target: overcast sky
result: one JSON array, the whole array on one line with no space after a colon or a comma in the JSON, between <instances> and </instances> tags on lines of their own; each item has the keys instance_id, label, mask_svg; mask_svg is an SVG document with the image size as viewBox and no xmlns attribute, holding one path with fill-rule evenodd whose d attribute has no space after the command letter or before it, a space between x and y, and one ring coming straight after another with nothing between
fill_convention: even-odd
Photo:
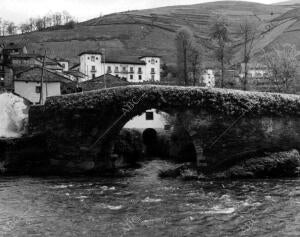
<instances>
[{"instance_id":1,"label":"overcast sky","mask_svg":"<svg viewBox=\"0 0 300 237\"><path fill-rule=\"evenodd\" d=\"M26 20L30 17L42 16L50 12L54 12L66 10L80 21L81 21L97 17L101 14L106 14L116 12L139 9L143 9L157 7L175 5L181 5L201 3L211 1L213 0L0 0L1 5L0 8L0 17L18 23ZM267 4L281 1L279 0L257 0L252 2L258 2Z\"/></svg>"}]
</instances>

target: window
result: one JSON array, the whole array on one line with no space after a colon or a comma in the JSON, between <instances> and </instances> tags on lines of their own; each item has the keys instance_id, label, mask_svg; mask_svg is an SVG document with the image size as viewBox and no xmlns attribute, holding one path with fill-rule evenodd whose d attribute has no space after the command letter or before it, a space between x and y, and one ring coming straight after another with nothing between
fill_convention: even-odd
<instances>
[{"instance_id":1,"label":"window","mask_svg":"<svg viewBox=\"0 0 300 237\"><path fill-rule=\"evenodd\" d=\"M92 77L93 80L95 78L95 74L93 72Z\"/></svg>"},{"instance_id":2,"label":"window","mask_svg":"<svg viewBox=\"0 0 300 237\"><path fill-rule=\"evenodd\" d=\"M41 86L36 86L36 93L39 93L37 94L41 93Z\"/></svg>"},{"instance_id":3,"label":"window","mask_svg":"<svg viewBox=\"0 0 300 237\"><path fill-rule=\"evenodd\" d=\"M107 71L107 73L110 73L111 71L111 66L108 66Z\"/></svg>"},{"instance_id":4,"label":"window","mask_svg":"<svg viewBox=\"0 0 300 237\"><path fill-rule=\"evenodd\" d=\"M154 119L154 115L153 112L146 112L146 120L153 120Z\"/></svg>"},{"instance_id":5,"label":"window","mask_svg":"<svg viewBox=\"0 0 300 237\"><path fill-rule=\"evenodd\" d=\"M92 65L92 69L90 70L95 71L96 70L94 65L93 67Z\"/></svg>"},{"instance_id":6,"label":"window","mask_svg":"<svg viewBox=\"0 0 300 237\"><path fill-rule=\"evenodd\" d=\"M133 73L134 72L133 67L130 67L130 72Z\"/></svg>"},{"instance_id":7,"label":"window","mask_svg":"<svg viewBox=\"0 0 300 237\"><path fill-rule=\"evenodd\" d=\"M91 61L94 62L95 62L95 56L91 56Z\"/></svg>"},{"instance_id":8,"label":"window","mask_svg":"<svg viewBox=\"0 0 300 237\"><path fill-rule=\"evenodd\" d=\"M142 68L140 66L138 69L138 73L141 74L142 74Z\"/></svg>"},{"instance_id":9,"label":"window","mask_svg":"<svg viewBox=\"0 0 300 237\"><path fill-rule=\"evenodd\" d=\"M133 75L130 75L130 79L133 80Z\"/></svg>"},{"instance_id":10,"label":"window","mask_svg":"<svg viewBox=\"0 0 300 237\"><path fill-rule=\"evenodd\" d=\"M88 60L91 58L87 57Z\"/></svg>"},{"instance_id":11,"label":"window","mask_svg":"<svg viewBox=\"0 0 300 237\"><path fill-rule=\"evenodd\" d=\"M98 60L98 57L96 57L96 60Z\"/></svg>"},{"instance_id":12,"label":"window","mask_svg":"<svg viewBox=\"0 0 300 237\"><path fill-rule=\"evenodd\" d=\"M151 74L155 74L155 68L151 68Z\"/></svg>"},{"instance_id":13,"label":"window","mask_svg":"<svg viewBox=\"0 0 300 237\"><path fill-rule=\"evenodd\" d=\"M151 64L155 64L155 60L153 59L151 59Z\"/></svg>"},{"instance_id":14,"label":"window","mask_svg":"<svg viewBox=\"0 0 300 237\"><path fill-rule=\"evenodd\" d=\"M119 72L118 67L117 65L115 68L115 72Z\"/></svg>"},{"instance_id":15,"label":"window","mask_svg":"<svg viewBox=\"0 0 300 237\"><path fill-rule=\"evenodd\" d=\"M140 75L138 76L139 80L142 80L142 76Z\"/></svg>"},{"instance_id":16,"label":"window","mask_svg":"<svg viewBox=\"0 0 300 237\"><path fill-rule=\"evenodd\" d=\"M126 67L124 67L122 68L123 72L126 72Z\"/></svg>"}]
</instances>

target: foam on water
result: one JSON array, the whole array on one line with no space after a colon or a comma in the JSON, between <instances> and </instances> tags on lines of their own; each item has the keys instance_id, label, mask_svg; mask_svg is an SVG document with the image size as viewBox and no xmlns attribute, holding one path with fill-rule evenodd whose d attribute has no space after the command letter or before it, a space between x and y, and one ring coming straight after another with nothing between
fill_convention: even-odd
<instances>
[{"instance_id":1,"label":"foam on water","mask_svg":"<svg viewBox=\"0 0 300 237\"><path fill-rule=\"evenodd\" d=\"M4 93L0 94L0 137L8 138L13 137L20 137L25 131L26 123L28 116L28 106L24 103L24 99L15 95L11 93Z\"/></svg>"}]
</instances>

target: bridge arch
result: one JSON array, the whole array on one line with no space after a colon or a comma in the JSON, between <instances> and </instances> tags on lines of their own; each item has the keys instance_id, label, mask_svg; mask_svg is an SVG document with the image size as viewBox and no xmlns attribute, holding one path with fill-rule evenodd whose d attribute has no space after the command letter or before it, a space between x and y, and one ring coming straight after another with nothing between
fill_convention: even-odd
<instances>
[{"instance_id":1,"label":"bridge arch","mask_svg":"<svg viewBox=\"0 0 300 237\"><path fill-rule=\"evenodd\" d=\"M141 114L145 111L152 108L164 111L170 114L176 114L181 117L185 128L193 139L197 154L199 164L206 165L210 168L215 169L233 161L262 151L285 150L292 148L300 148L300 96L246 92L231 90L162 86L128 86L48 98L44 106L32 106L29 112L29 127L31 134L40 133L45 134L50 153L58 160L64 160L66 165L91 159L96 162L95 169L108 162L104 159L110 151L110 145L111 141L130 118ZM96 157L92 155L97 153L101 153Z\"/></svg>"}]
</instances>

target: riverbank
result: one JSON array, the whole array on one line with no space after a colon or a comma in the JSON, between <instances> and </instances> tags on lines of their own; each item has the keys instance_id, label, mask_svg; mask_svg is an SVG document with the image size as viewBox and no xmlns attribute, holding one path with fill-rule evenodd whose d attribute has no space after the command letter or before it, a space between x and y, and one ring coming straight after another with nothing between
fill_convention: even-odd
<instances>
[{"instance_id":1,"label":"riverbank","mask_svg":"<svg viewBox=\"0 0 300 237\"><path fill-rule=\"evenodd\" d=\"M189 163L177 166L176 168L167 169L159 171L159 177L164 178L180 178L185 180L189 180L194 179L194 180L213 179L243 179L266 178L277 178L296 177L300 177L300 153L296 150L292 150L284 152L267 153L266 156L260 157L255 157L248 159L244 161L241 161L226 169L221 171L211 173L206 175L200 174L195 167L195 166Z\"/></svg>"}]
</instances>

